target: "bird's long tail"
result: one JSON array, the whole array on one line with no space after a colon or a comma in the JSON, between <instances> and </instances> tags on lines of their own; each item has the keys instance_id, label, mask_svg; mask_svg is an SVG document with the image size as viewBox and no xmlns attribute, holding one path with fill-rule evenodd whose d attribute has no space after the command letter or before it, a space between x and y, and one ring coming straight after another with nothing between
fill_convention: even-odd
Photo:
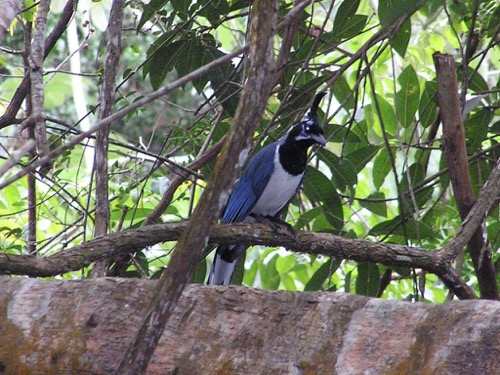
<instances>
[{"instance_id":1,"label":"bird's long tail","mask_svg":"<svg viewBox=\"0 0 500 375\"><path fill-rule=\"evenodd\" d=\"M207 285L229 285L232 276L239 256L245 251L247 247L242 245L227 247L226 246L217 248L217 249L208 278Z\"/></svg>"}]
</instances>

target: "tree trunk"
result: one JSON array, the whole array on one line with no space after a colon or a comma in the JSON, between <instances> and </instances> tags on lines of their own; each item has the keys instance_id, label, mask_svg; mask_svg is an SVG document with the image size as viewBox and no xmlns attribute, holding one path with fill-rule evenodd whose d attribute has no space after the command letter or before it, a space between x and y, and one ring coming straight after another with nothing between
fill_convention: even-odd
<instances>
[{"instance_id":1,"label":"tree trunk","mask_svg":"<svg viewBox=\"0 0 500 375\"><path fill-rule=\"evenodd\" d=\"M147 374L356 374L500 374L500 303L493 301L463 301L437 305L380 300L340 293L314 292L309 293L271 292L241 287L206 287L191 285L186 289L165 329L147 370ZM7 374L114 374L126 349L138 328L156 283L146 280L105 278L96 280L47 282L34 279L3 279L0 297L2 309L0 347L0 372Z\"/></svg>"}]
</instances>

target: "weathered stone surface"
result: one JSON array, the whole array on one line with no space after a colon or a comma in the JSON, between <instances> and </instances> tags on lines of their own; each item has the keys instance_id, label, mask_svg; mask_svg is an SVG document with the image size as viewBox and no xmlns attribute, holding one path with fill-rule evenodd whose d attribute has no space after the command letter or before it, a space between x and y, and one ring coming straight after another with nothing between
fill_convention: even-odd
<instances>
[{"instance_id":1,"label":"weathered stone surface","mask_svg":"<svg viewBox=\"0 0 500 375\"><path fill-rule=\"evenodd\" d=\"M270 292L241 287L209 287L194 285L187 288L177 307L174 319L170 320L148 368L148 374L364 374L500 374L500 302L476 301L453 302L440 305L400 302L366 298L342 293L308 293ZM1 318L0 353L0 368L6 374L113 374L125 350L139 326L155 281L107 278L81 281L43 281L19 278L2 280L0 295Z\"/></svg>"}]
</instances>

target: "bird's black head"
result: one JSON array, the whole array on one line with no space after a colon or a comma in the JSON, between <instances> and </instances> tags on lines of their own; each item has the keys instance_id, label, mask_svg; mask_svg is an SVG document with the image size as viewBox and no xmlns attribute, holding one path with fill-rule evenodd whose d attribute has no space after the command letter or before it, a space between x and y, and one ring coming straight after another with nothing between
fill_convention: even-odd
<instances>
[{"instance_id":1,"label":"bird's black head","mask_svg":"<svg viewBox=\"0 0 500 375\"><path fill-rule=\"evenodd\" d=\"M321 100L326 94L325 92L319 92L314 99L310 109L302 120L293 127L288 136L288 140L298 142L306 145L307 147L315 144L319 144L322 146L326 146L326 141L323 135L324 131L318 121L317 112L318 107Z\"/></svg>"}]
</instances>

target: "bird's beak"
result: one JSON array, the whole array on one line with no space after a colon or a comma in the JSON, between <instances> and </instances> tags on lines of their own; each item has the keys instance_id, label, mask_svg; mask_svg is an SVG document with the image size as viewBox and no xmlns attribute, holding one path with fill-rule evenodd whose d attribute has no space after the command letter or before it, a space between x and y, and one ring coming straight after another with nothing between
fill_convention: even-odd
<instances>
[{"instance_id":1,"label":"bird's beak","mask_svg":"<svg viewBox=\"0 0 500 375\"><path fill-rule=\"evenodd\" d=\"M317 143L324 147L326 145L326 141L323 135L319 134L317 135L313 134L309 136L312 138L310 139L312 139Z\"/></svg>"}]
</instances>

